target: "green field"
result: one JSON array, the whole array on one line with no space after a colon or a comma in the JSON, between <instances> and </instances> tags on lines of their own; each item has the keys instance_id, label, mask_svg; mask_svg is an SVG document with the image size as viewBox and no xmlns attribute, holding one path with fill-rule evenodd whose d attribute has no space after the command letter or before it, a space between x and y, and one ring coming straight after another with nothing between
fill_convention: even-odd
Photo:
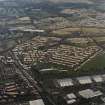
<instances>
[{"instance_id":1,"label":"green field","mask_svg":"<svg viewBox=\"0 0 105 105\"><path fill-rule=\"evenodd\" d=\"M105 54L101 54L103 55L98 55L90 61L85 64L85 65L80 68L80 72L81 71L86 74L86 73L89 74L93 73L91 74L95 73L99 73L104 72L105 68Z\"/></svg>"}]
</instances>

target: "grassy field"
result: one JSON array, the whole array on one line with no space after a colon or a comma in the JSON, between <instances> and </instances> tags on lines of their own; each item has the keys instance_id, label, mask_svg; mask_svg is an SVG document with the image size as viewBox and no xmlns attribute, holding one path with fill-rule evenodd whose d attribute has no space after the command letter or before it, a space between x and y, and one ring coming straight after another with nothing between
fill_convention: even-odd
<instances>
[{"instance_id":1,"label":"grassy field","mask_svg":"<svg viewBox=\"0 0 105 105\"><path fill-rule=\"evenodd\" d=\"M80 31L80 28L63 28L65 29L61 29L53 31L52 33L60 35L69 34L73 33L71 32L76 32Z\"/></svg>"},{"instance_id":2,"label":"grassy field","mask_svg":"<svg viewBox=\"0 0 105 105\"><path fill-rule=\"evenodd\" d=\"M92 46L96 45L91 38L68 38L67 41L67 43L73 46L81 47L85 48L84 47Z\"/></svg>"},{"instance_id":3,"label":"grassy field","mask_svg":"<svg viewBox=\"0 0 105 105\"><path fill-rule=\"evenodd\" d=\"M93 28L95 27L91 28L82 28L83 33L84 32L97 33L105 33L105 29L97 28Z\"/></svg>"},{"instance_id":4,"label":"grassy field","mask_svg":"<svg viewBox=\"0 0 105 105\"><path fill-rule=\"evenodd\" d=\"M105 42L105 37L93 37L93 39L94 39L98 42Z\"/></svg>"},{"instance_id":5,"label":"grassy field","mask_svg":"<svg viewBox=\"0 0 105 105\"><path fill-rule=\"evenodd\" d=\"M69 28L65 28L52 31L52 33L58 35L59 36L68 35L68 36L73 33L77 32L81 32L85 34L86 33L90 33L90 37L92 33L92 37L94 34L94 36L98 36L95 34L99 34L98 37L100 34L103 35L105 34L105 29L103 28L98 28L90 27L92 28L86 27L82 27L84 28L76 27L78 28L74 27L75 28L71 27ZM82 37L82 34L81 35Z\"/></svg>"},{"instance_id":6,"label":"grassy field","mask_svg":"<svg viewBox=\"0 0 105 105\"><path fill-rule=\"evenodd\" d=\"M79 71L81 71L88 74L89 73L100 73L105 71L105 54L101 54L103 55L98 55L90 61L87 63L82 67L81 67Z\"/></svg>"}]
</instances>

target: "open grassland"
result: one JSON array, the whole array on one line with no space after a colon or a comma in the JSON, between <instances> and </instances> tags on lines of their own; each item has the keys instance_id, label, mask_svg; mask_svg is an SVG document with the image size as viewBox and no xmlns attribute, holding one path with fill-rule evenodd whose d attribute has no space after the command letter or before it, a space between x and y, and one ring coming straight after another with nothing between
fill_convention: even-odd
<instances>
[{"instance_id":1,"label":"open grassland","mask_svg":"<svg viewBox=\"0 0 105 105\"><path fill-rule=\"evenodd\" d=\"M95 72L100 72L100 70L104 70L105 68L105 53L101 55L99 55L97 56L90 61L88 62L80 68L80 72L82 70L84 72L92 72L97 71Z\"/></svg>"},{"instance_id":2,"label":"open grassland","mask_svg":"<svg viewBox=\"0 0 105 105\"><path fill-rule=\"evenodd\" d=\"M89 34L87 35L91 36L95 35L93 36L100 36L100 35L104 36L105 34L105 29L104 28L92 27L82 27L84 28L80 27L79 28L77 27L69 27L71 28L66 28L55 30L52 31L52 33L57 35L58 36L64 36L62 35L66 36L70 36L74 34L75 36L77 32L78 32L82 33L80 34L81 36ZM78 35L78 34L77 33L77 35Z\"/></svg>"},{"instance_id":3,"label":"open grassland","mask_svg":"<svg viewBox=\"0 0 105 105\"><path fill-rule=\"evenodd\" d=\"M103 28L91 27L93 28L86 27L88 28L82 28L82 31L85 32L90 33L88 32L93 33L105 33L105 29Z\"/></svg>"},{"instance_id":4,"label":"open grassland","mask_svg":"<svg viewBox=\"0 0 105 105\"><path fill-rule=\"evenodd\" d=\"M94 42L91 38L80 37L82 38L67 38L66 43L72 45L73 46L82 47L82 48L90 46L95 46L97 44L95 43Z\"/></svg>"},{"instance_id":5,"label":"open grassland","mask_svg":"<svg viewBox=\"0 0 105 105\"><path fill-rule=\"evenodd\" d=\"M54 30L52 33L59 35L72 34L74 32L79 32L81 28L63 28L65 29Z\"/></svg>"},{"instance_id":6,"label":"open grassland","mask_svg":"<svg viewBox=\"0 0 105 105\"><path fill-rule=\"evenodd\" d=\"M105 37L93 37L93 39L94 39L98 42L105 42Z\"/></svg>"}]
</instances>

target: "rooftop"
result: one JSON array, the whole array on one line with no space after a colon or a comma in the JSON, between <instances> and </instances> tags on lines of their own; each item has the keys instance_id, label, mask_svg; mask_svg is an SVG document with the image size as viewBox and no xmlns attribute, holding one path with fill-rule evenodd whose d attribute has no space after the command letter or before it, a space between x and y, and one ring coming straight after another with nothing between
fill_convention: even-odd
<instances>
[{"instance_id":1,"label":"rooftop","mask_svg":"<svg viewBox=\"0 0 105 105\"><path fill-rule=\"evenodd\" d=\"M87 99L97 97L102 95L104 94L100 91L95 91L94 93L94 91L90 89L86 89L86 90L79 91L79 93L82 97Z\"/></svg>"}]
</instances>

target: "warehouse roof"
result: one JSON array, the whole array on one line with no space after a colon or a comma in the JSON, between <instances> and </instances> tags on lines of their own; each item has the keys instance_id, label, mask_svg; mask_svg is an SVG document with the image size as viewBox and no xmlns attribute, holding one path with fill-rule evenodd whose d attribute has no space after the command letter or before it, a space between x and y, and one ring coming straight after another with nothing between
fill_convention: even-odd
<instances>
[{"instance_id":1,"label":"warehouse roof","mask_svg":"<svg viewBox=\"0 0 105 105\"><path fill-rule=\"evenodd\" d=\"M79 93L82 97L87 99L97 97L102 95L103 93L100 91L95 91L94 93L94 91L90 89L86 89L86 90L79 91Z\"/></svg>"}]
</instances>

